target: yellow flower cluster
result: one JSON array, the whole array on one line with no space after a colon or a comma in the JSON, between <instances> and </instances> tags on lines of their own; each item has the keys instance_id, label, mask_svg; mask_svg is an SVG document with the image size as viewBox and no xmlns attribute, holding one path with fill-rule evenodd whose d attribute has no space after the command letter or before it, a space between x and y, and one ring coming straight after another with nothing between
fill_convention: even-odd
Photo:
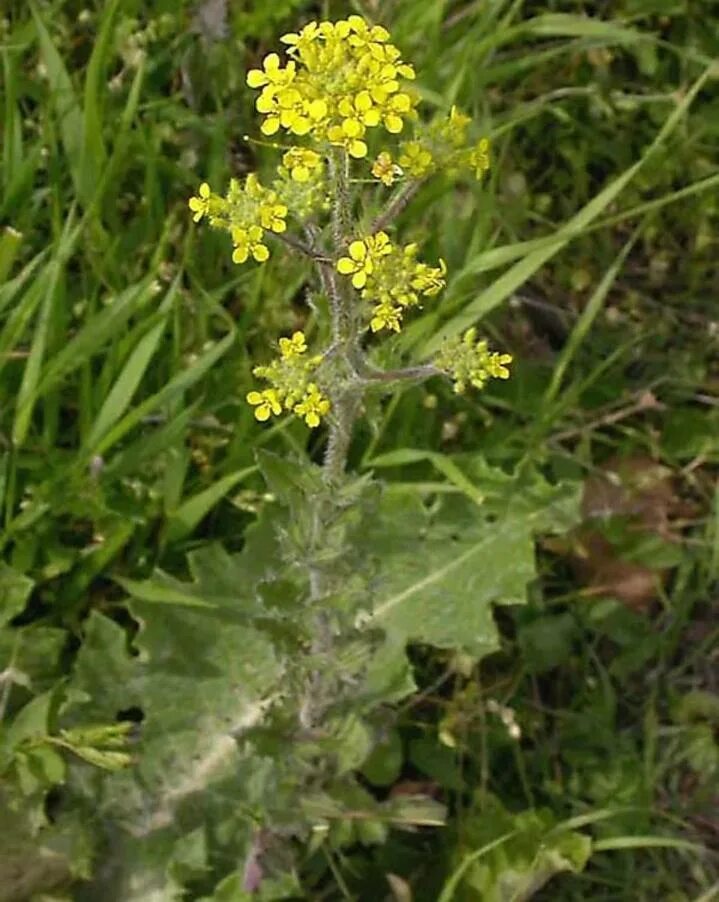
<instances>
[{"instance_id":1,"label":"yellow flower cluster","mask_svg":"<svg viewBox=\"0 0 719 902\"><path fill-rule=\"evenodd\" d=\"M190 198L189 205L194 214L193 218L196 223L206 216L212 226L230 232L234 247L232 258L235 263L244 263L250 255L258 262L265 262L269 257L269 251L264 242L265 232L283 233L286 229L287 206L281 202L276 191L263 187L255 174L249 174L243 186L235 179L231 180L228 192L224 198L212 193L207 183L201 184L197 196Z\"/></svg>"},{"instance_id":2,"label":"yellow flower cluster","mask_svg":"<svg viewBox=\"0 0 719 902\"><path fill-rule=\"evenodd\" d=\"M355 158L366 157L368 150L364 139L367 129L383 125L388 132L395 134L402 131L405 118L412 115L416 102L410 94L401 90L400 79L412 80L415 76L413 68L402 60L399 50L389 42L389 33L381 26L370 26L361 16L351 15L347 19L334 22L311 22L298 33L285 35L282 40L288 47L289 62L283 67L277 54L273 53L264 58L262 69L249 70L246 81L250 87L261 89L255 108L265 117L260 130L266 135L273 135L281 128L292 134L300 136L311 134L317 141L343 147Z\"/></svg>"},{"instance_id":3,"label":"yellow flower cluster","mask_svg":"<svg viewBox=\"0 0 719 902\"><path fill-rule=\"evenodd\" d=\"M512 361L512 355L489 351L487 340L476 341L477 329L472 327L460 338L447 341L434 361L436 367L451 376L454 381L454 391L462 394L469 384L481 390L491 378L506 380L510 374L507 367Z\"/></svg>"},{"instance_id":4,"label":"yellow flower cluster","mask_svg":"<svg viewBox=\"0 0 719 902\"><path fill-rule=\"evenodd\" d=\"M330 403L311 376L322 361L322 356L308 357L305 336L301 331L297 331L289 338L279 338L280 357L267 366L258 366L253 369L254 375L270 383L270 387L261 391L250 391L245 398L253 408L256 419L262 423L272 416L281 414L283 410L291 411L303 418L309 427L315 428L330 410Z\"/></svg>"},{"instance_id":5,"label":"yellow flower cluster","mask_svg":"<svg viewBox=\"0 0 719 902\"><path fill-rule=\"evenodd\" d=\"M385 329L400 331L402 319L406 309L420 304L420 296L430 297L436 295L445 285L446 264L440 259L438 267L432 267L416 260L417 244L410 244L403 248L394 247L385 232L379 232L374 235L352 242L348 249L349 256L339 258L336 269L343 275L352 277L352 285L361 292L362 299L372 305L369 321L370 329L375 332Z\"/></svg>"},{"instance_id":6,"label":"yellow flower cluster","mask_svg":"<svg viewBox=\"0 0 719 902\"><path fill-rule=\"evenodd\" d=\"M397 177L403 175L415 179L422 179L436 171L443 170L472 169L479 180L489 167L489 140L483 137L474 147L467 147L467 127L471 120L454 105L448 117L437 119L428 126L419 128L416 136L400 145L397 164L388 151L381 151L372 167L372 175L388 186L392 185Z\"/></svg>"}]
</instances>

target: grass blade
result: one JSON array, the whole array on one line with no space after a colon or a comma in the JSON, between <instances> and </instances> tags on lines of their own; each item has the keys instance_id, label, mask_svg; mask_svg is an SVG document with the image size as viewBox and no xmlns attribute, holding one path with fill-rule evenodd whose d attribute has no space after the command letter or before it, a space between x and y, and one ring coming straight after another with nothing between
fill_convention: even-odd
<instances>
[{"instance_id":1,"label":"grass blade","mask_svg":"<svg viewBox=\"0 0 719 902\"><path fill-rule=\"evenodd\" d=\"M107 396L93 424L87 440L87 445L94 446L126 411L154 355L166 326L168 317L179 282L177 278L168 292L165 300L161 306L162 317L160 321L149 329L140 340L130 355Z\"/></svg>"},{"instance_id":2,"label":"grass blade","mask_svg":"<svg viewBox=\"0 0 719 902\"><path fill-rule=\"evenodd\" d=\"M589 201L546 246L530 252L488 287L462 311L447 322L425 346L421 356L429 356L438 350L444 340L460 333L494 309L531 278L538 269L565 247L571 237L578 234L597 218L625 188L648 160L674 130L715 68L711 65L703 72L670 115L643 156Z\"/></svg>"},{"instance_id":3,"label":"grass blade","mask_svg":"<svg viewBox=\"0 0 719 902\"><path fill-rule=\"evenodd\" d=\"M198 382L221 357L228 351L235 339L234 323L227 335L197 358L190 367L177 373L164 387L127 414L101 439L94 445L88 445L85 450L85 454L102 454L116 443L146 416L156 409L163 406Z\"/></svg>"},{"instance_id":4,"label":"grass blade","mask_svg":"<svg viewBox=\"0 0 719 902\"><path fill-rule=\"evenodd\" d=\"M552 376L543 399L543 404L545 408L551 404L559 391L566 370L602 308L607 296L627 257L646 225L646 218L633 232L603 276L587 303L562 349L553 370Z\"/></svg>"},{"instance_id":5,"label":"grass blade","mask_svg":"<svg viewBox=\"0 0 719 902\"><path fill-rule=\"evenodd\" d=\"M83 140L84 128L82 111L73 87L72 81L61 57L56 48L40 14L32 1L29 5L34 21L39 43L41 58L47 72L51 99L56 118L59 124L61 139L76 192L83 204L88 204L92 197L98 174L96 161L88 160L88 169L83 168Z\"/></svg>"},{"instance_id":6,"label":"grass blade","mask_svg":"<svg viewBox=\"0 0 719 902\"><path fill-rule=\"evenodd\" d=\"M13 444L21 446L26 438L38 390L52 316L60 278L67 260L80 234L80 226L73 228L75 214L71 209L55 256L49 263L42 280L38 280L36 291L28 292L29 298L21 307L24 311L19 317L9 320L0 340L0 370L4 364L3 352L13 346L5 343L13 341L21 335L23 327L32 315L36 304L42 296L40 311L17 399L12 435Z\"/></svg>"},{"instance_id":7,"label":"grass blade","mask_svg":"<svg viewBox=\"0 0 719 902\"><path fill-rule=\"evenodd\" d=\"M257 471L258 466L251 466L230 474L219 479L212 485L184 501L168 518L166 534L166 542L176 542L191 534L198 524L221 499L240 482Z\"/></svg>"}]
</instances>

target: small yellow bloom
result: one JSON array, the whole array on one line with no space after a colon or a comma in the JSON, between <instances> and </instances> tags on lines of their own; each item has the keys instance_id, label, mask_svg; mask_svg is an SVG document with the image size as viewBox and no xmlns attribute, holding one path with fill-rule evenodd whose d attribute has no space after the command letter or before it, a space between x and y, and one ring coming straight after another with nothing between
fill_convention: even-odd
<instances>
[{"instance_id":1,"label":"small yellow bloom","mask_svg":"<svg viewBox=\"0 0 719 902\"><path fill-rule=\"evenodd\" d=\"M266 389L261 392L256 391L252 391L247 394L246 399L250 405L255 407L254 415L256 419L261 422L267 421L271 415L279 415L282 411L282 406L277 392L273 389Z\"/></svg>"},{"instance_id":2,"label":"small yellow bloom","mask_svg":"<svg viewBox=\"0 0 719 902\"><path fill-rule=\"evenodd\" d=\"M411 282L411 287L429 297L436 295L446 284L444 276L446 275L447 268L444 260L440 258L438 267L431 267L424 263L420 263L416 264L414 275Z\"/></svg>"},{"instance_id":3,"label":"small yellow bloom","mask_svg":"<svg viewBox=\"0 0 719 902\"><path fill-rule=\"evenodd\" d=\"M307 425L311 428L315 428L320 424L321 418L329 412L330 408L330 401L322 395L318 387L315 383L309 383L302 401L296 404L293 409L296 414L304 418Z\"/></svg>"},{"instance_id":4,"label":"small yellow bloom","mask_svg":"<svg viewBox=\"0 0 719 902\"><path fill-rule=\"evenodd\" d=\"M399 158L399 163L408 174L417 178L421 178L428 174L432 169L433 161L432 155L430 151L423 147L419 141L409 141L403 147L402 155Z\"/></svg>"},{"instance_id":5,"label":"small yellow bloom","mask_svg":"<svg viewBox=\"0 0 719 902\"><path fill-rule=\"evenodd\" d=\"M296 67L294 62L290 62L285 69L281 69L279 56L275 53L270 53L263 61L263 70L254 69L249 71L247 75L247 83L249 87L256 88L268 86L275 88L286 85L293 81Z\"/></svg>"},{"instance_id":6,"label":"small yellow bloom","mask_svg":"<svg viewBox=\"0 0 719 902\"><path fill-rule=\"evenodd\" d=\"M377 332L386 328L396 332L400 332L402 312L400 308L395 306L390 303L380 303L372 310L372 317L370 321L370 327L372 332Z\"/></svg>"},{"instance_id":7,"label":"small yellow bloom","mask_svg":"<svg viewBox=\"0 0 719 902\"><path fill-rule=\"evenodd\" d=\"M291 338L281 337L279 340L279 346L282 358L287 359L295 358L300 356L306 352L307 348L305 337L303 331L295 331Z\"/></svg>"},{"instance_id":8,"label":"small yellow bloom","mask_svg":"<svg viewBox=\"0 0 719 902\"><path fill-rule=\"evenodd\" d=\"M188 200L189 209L194 212L193 221L198 223L203 217L209 213L211 198L211 191L208 183L202 183L199 188L198 196L194 196Z\"/></svg>"},{"instance_id":9,"label":"small yellow bloom","mask_svg":"<svg viewBox=\"0 0 719 902\"><path fill-rule=\"evenodd\" d=\"M292 180L299 182L307 182L311 178L312 174L322 166L322 160L320 155L314 151L305 148L295 147L286 152L282 158L284 166L289 170Z\"/></svg>"},{"instance_id":10,"label":"small yellow bloom","mask_svg":"<svg viewBox=\"0 0 719 902\"><path fill-rule=\"evenodd\" d=\"M490 168L490 159L489 157L490 143L487 138L483 138L478 143L469 153L468 162L469 166L475 171L475 175L478 180L482 178L483 174Z\"/></svg>"},{"instance_id":11,"label":"small yellow bloom","mask_svg":"<svg viewBox=\"0 0 719 902\"><path fill-rule=\"evenodd\" d=\"M261 203L258 208L260 224L263 229L277 233L283 233L286 229L285 217L287 216L288 209L286 205L273 203Z\"/></svg>"},{"instance_id":12,"label":"small yellow bloom","mask_svg":"<svg viewBox=\"0 0 719 902\"><path fill-rule=\"evenodd\" d=\"M232 257L233 262L240 264L246 262L250 254L258 262L265 262L269 257L269 249L262 243L263 233L263 229L259 226L251 226L248 228L236 228L232 230L232 239L235 246Z\"/></svg>"},{"instance_id":13,"label":"small yellow bloom","mask_svg":"<svg viewBox=\"0 0 719 902\"><path fill-rule=\"evenodd\" d=\"M503 354L493 353L487 361L487 370L490 376L504 380L510 378L510 372L506 365L512 363L513 359L512 355L508 354Z\"/></svg>"},{"instance_id":14,"label":"small yellow bloom","mask_svg":"<svg viewBox=\"0 0 719 902\"><path fill-rule=\"evenodd\" d=\"M352 284L356 289L360 289L364 287L367 281L367 276L373 272L373 265L372 260L368 253L367 247L364 241L360 240L356 240L351 243L348 248L349 256L340 258L337 264L337 269L340 274L345 275L352 275Z\"/></svg>"},{"instance_id":15,"label":"small yellow bloom","mask_svg":"<svg viewBox=\"0 0 719 902\"><path fill-rule=\"evenodd\" d=\"M352 284L358 290L364 288L367 283L367 278L373 273L376 262L393 251L392 245L388 236L385 232L381 231L373 235L351 242L348 249L349 256L340 258L337 264L337 271L343 275L352 275Z\"/></svg>"},{"instance_id":16,"label":"small yellow bloom","mask_svg":"<svg viewBox=\"0 0 719 902\"><path fill-rule=\"evenodd\" d=\"M373 176L378 179L385 185L389 187L394 183L397 177L402 175L403 171L400 166L393 162L391 155L384 151L379 154L372 167L371 171Z\"/></svg>"}]
</instances>

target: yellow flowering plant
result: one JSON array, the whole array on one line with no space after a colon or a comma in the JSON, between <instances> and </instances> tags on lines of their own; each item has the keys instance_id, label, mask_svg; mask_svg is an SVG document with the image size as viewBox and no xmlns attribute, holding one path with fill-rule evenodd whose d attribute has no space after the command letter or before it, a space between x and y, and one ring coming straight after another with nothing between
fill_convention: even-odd
<instances>
[{"instance_id":1,"label":"yellow flowering plant","mask_svg":"<svg viewBox=\"0 0 719 902\"><path fill-rule=\"evenodd\" d=\"M507 379L510 355L490 352L485 343L470 339L447 345L434 359L404 370L381 372L368 364L367 352L375 334L399 333L409 312L436 297L445 285L447 268L443 259L431 264L420 260L417 244L399 245L390 231L394 221L429 175L439 171L468 172L480 179L490 166L488 138L471 139L471 120L457 108L427 123L421 120L413 66L405 61L385 28L355 15L335 22L309 22L301 31L283 36L284 54L272 53L247 74L247 84L258 92L256 103L262 135L290 142L274 144L282 154L273 179L265 184L252 172L242 181L233 178L225 195L214 194L206 182L189 202L195 223L204 220L230 234L234 263L265 262L275 241L312 260L330 312L330 346L310 354L304 332L279 340L280 356L271 364L254 367L254 375L266 384L246 394L258 421L264 422L285 412L293 413L314 429L326 418L330 424L325 473L332 482L342 474L352 426L361 406L361 395L374 384L449 375L458 389L483 387L490 378ZM381 189L397 187L368 228L351 222L363 187L374 181ZM380 147L373 158L368 151L377 140L395 139L395 147Z\"/></svg>"},{"instance_id":2,"label":"yellow flowering plant","mask_svg":"<svg viewBox=\"0 0 719 902\"><path fill-rule=\"evenodd\" d=\"M258 464L273 495L290 510L290 519L276 527L277 559L289 567L276 590L292 622L281 628L299 636L302 651L284 662L282 688L272 706L283 734L289 729L288 760L302 759L284 788L286 811L301 807L313 829L324 824L328 797L340 812L355 805L359 787L348 772L362 764L372 745L372 698L392 698L397 670L405 667L402 650L377 641L382 629L362 627L373 602L365 572L373 572L385 515L377 512L378 485L372 480L345 474L352 433L368 392L390 390L400 382L449 376L458 392L509 376L510 355L490 350L472 328L461 338L447 341L434 357L400 369L381 369L373 364L379 341L400 332L415 310L436 303L447 281L445 260L423 261L417 242L402 243L395 234L395 221L430 175L442 172L482 177L490 163L488 139L472 137L470 119L456 108L428 123L421 119L414 71L383 28L354 15L336 22L311 22L298 32L283 36L284 54L272 53L246 75L261 118L260 130L279 156L271 178L254 174L232 180L224 196L203 183L188 204L195 220L229 233L235 264L265 263L277 247L304 256L313 266L323 303L314 304L313 331L300 329L278 338L275 355L251 370L258 383L245 396L260 424L290 413L312 430L326 424L328 431L322 467L258 451ZM257 829L248 855L246 875L263 859L267 836L287 829L267 816L269 830ZM364 695L363 682L375 667L392 677L377 695ZM283 635L271 605L262 619L263 629L274 623L273 640ZM434 819L442 822L436 802L423 800ZM254 598L275 598L267 582ZM381 807L371 829L383 832ZM349 821L337 828L352 842ZM438 537L434 553L441 555L447 544ZM417 509L414 519L421 524L425 512ZM277 768L286 766L278 752ZM407 638L414 627L403 626Z\"/></svg>"}]
</instances>

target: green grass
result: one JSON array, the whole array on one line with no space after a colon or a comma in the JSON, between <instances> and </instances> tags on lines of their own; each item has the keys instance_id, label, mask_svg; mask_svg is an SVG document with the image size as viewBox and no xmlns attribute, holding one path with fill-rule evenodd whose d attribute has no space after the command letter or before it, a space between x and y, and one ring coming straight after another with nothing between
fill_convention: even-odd
<instances>
[{"instance_id":1,"label":"green grass","mask_svg":"<svg viewBox=\"0 0 719 902\"><path fill-rule=\"evenodd\" d=\"M719 578L717 265L719 97L711 1L623 0L615 4L542 2L419 2L382 4L382 19L417 70L428 108L463 107L494 138L493 165L487 184L456 190L441 179L423 189L401 218L406 232L448 263L451 279L440 304L427 307L386 355L417 360L474 321L516 358L513 379L480 398L459 398L435 381L371 406L353 446L352 462L422 493L457 492L477 501L491 488L490 468L537 467L554 480L582 480L614 456L648 455L671 468L680 502L680 553L656 606L640 614L611 599L589 597L561 552L539 546L540 577L525 608L501 612L502 652L467 670L451 655L417 648L418 694L389 718L395 780L429 780L450 806L448 828L414 835L394 832L386 845L304 853L307 899L390 899L386 873L409 881L418 900L482 900L487 872L538 871L537 845L580 834L593 838L591 857L583 870L564 847L566 870L534 895L539 900L710 900L717 894L716 592ZM259 134L243 72L318 6L297 1L230 13L224 40L199 34L191 3L129 0L87 4L10 0L0 36L2 133L0 188L0 542L6 564L29 583L0 573L0 671L12 665L32 680L2 683L0 708L11 723L31 697L69 672L93 610L129 626L120 580L142 580L157 566L181 575L185 552L218 538L234 549L265 500L254 451L320 450L321 440L296 422L260 428L243 402L254 365L280 331L313 326L299 302L308 277L303 263L279 251L268 268L234 268L222 237L191 226L185 200L202 179L220 182L270 159L243 136ZM523 733L519 744L485 704L490 698L513 709ZM376 9L371 3L320 3L329 17ZM636 403L648 391L659 404Z\"/></svg>"}]
</instances>

